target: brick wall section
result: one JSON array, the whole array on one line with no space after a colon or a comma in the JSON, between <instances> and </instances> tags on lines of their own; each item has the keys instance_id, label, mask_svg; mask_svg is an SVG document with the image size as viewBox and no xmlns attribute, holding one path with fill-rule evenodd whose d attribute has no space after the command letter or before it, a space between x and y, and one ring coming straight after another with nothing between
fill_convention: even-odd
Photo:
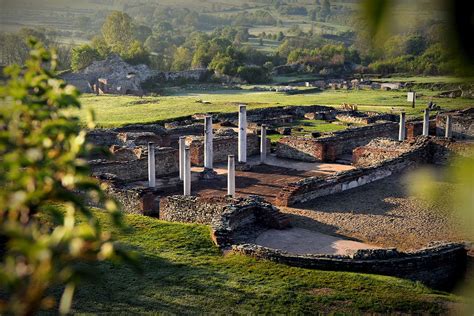
<instances>
[{"instance_id":1,"label":"brick wall section","mask_svg":"<svg viewBox=\"0 0 474 316\"><path fill-rule=\"evenodd\" d=\"M410 122L406 122L406 135L408 139L412 139L423 134L423 121L414 121ZM435 120L430 120L429 133L429 135L436 135L436 124Z\"/></svg>"},{"instance_id":2,"label":"brick wall section","mask_svg":"<svg viewBox=\"0 0 474 316\"><path fill-rule=\"evenodd\" d=\"M215 136L213 139L213 160L215 163L222 162L226 162L228 158L228 155L235 155L237 158L238 152L238 138L237 134L234 136ZM203 166L204 162L204 137L187 137L186 144L190 146L191 160L192 165ZM247 155L250 156L260 154L260 137L255 134L247 134ZM267 140L267 151L269 152L271 147L270 140Z\"/></svg>"},{"instance_id":3,"label":"brick wall section","mask_svg":"<svg viewBox=\"0 0 474 316\"><path fill-rule=\"evenodd\" d=\"M451 243L446 243L406 253L399 252L395 249L376 249L360 250L355 253L353 257L334 255L294 255L281 251L252 244L233 245L233 251L246 255L298 267L313 269L378 274L400 277L422 282L427 285L438 288L449 288L461 276L465 269L467 258L467 251L463 244Z\"/></svg>"},{"instance_id":4,"label":"brick wall section","mask_svg":"<svg viewBox=\"0 0 474 316\"><path fill-rule=\"evenodd\" d=\"M338 156L345 154L350 154L354 148L365 145L377 137L384 137L394 139L398 138L398 124L393 122L386 122L360 127L347 129L347 130L335 132L320 138L297 137L291 136L282 138L278 141L275 154L279 157L299 160L312 162L319 161L332 162L336 160Z\"/></svg>"},{"instance_id":5,"label":"brick wall section","mask_svg":"<svg viewBox=\"0 0 474 316\"><path fill-rule=\"evenodd\" d=\"M148 156L147 153L142 155L139 159L124 161L96 160L90 161L89 164L93 176L99 177L103 174L113 174L118 180L127 181L131 181L146 180L148 177ZM175 173L179 171L179 157L177 149L166 147L161 148L157 148L155 152L156 166L156 176L158 177Z\"/></svg>"},{"instance_id":6,"label":"brick wall section","mask_svg":"<svg viewBox=\"0 0 474 316\"><path fill-rule=\"evenodd\" d=\"M333 194L357 187L389 176L403 171L429 161L429 142L426 140L409 152L404 153L397 157L392 159L386 160L368 167L364 167L343 172L327 177L311 177L296 182L290 183L281 190L277 196L275 204L281 206L290 206L299 203L303 203L314 199L318 197Z\"/></svg>"}]
</instances>

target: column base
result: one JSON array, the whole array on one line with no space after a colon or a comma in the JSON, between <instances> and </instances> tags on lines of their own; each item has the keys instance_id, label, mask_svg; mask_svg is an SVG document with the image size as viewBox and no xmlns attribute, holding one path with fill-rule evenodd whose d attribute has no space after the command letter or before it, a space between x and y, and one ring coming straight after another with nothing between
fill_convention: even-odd
<instances>
[{"instance_id":1,"label":"column base","mask_svg":"<svg viewBox=\"0 0 474 316\"><path fill-rule=\"evenodd\" d=\"M199 174L199 178L205 180L211 179L215 179L217 177L217 173L214 169L204 168L204 170Z\"/></svg>"},{"instance_id":2,"label":"column base","mask_svg":"<svg viewBox=\"0 0 474 316\"><path fill-rule=\"evenodd\" d=\"M237 164L236 162L235 169L237 171L250 171L252 169L252 165L248 164L249 163L238 162Z\"/></svg>"}]
</instances>

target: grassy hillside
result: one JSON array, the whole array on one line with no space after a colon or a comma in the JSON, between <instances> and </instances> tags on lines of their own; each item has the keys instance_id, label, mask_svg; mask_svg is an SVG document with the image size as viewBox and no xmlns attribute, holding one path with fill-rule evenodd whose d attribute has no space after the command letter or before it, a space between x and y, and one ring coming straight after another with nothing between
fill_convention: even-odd
<instances>
[{"instance_id":1,"label":"grassy hillside","mask_svg":"<svg viewBox=\"0 0 474 316\"><path fill-rule=\"evenodd\" d=\"M126 233L116 233L118 241L139 251L144 272L140 275L124 266L105 263L97 264L98 273L89 281L83 283L76 294L73 308L76 313L153 313L193 314L212 313L224 314L275 313L287 314L327 312L355 313L424 312L442 313L448 301L459 300L455 296L433 291L417 283L390 277L351 273L321 271L295 268L234 254L222 255L210 240L208 226L169 223L138 215L127 215L126 220L133 230Z\"/></svg>"},{"instance_id":2,"label":"grassy hillside","mask_svg":"<svg viewBox=\"0 0 474 316\"><path fill-rule=\"evenodd\" d=\"M406 111L408 115L421 115L428 102L432 100L444 109L456 109L474 106L473 100L463 99L437 98L433 96L440 92L428 90L418 90L417 109L412 109L411 104L406 102L406 92L398 91L364 90L357 91L351 90L328 90L318 93L295 95L291 96L283 93L269 92L255 92L246 90L189 91L184 89L179 93L170 96L150 97L139 98L132 96L115 96L109 95L105 96L85 95L80 98L84 108L78 113L84 119L86 114L86 109L90 108L95 111L98 125L102 127L119 126L132 123L144 123L190 115L195 113L216 112L237 112L237 103L247 103L249 109L287 105L310 105L317 104L322 105L339 106L343 103L357 104L360 110L369 110L387 112ZM197 100L209 101L210 104L196 103Z\"/></svg>"}]
</instances>

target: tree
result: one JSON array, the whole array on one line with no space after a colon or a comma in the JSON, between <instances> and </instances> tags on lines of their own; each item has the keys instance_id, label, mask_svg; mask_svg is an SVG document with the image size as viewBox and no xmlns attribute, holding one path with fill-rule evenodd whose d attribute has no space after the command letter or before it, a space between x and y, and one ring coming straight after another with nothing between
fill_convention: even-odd
<instances>
[{"instance_id":1,"label":"tree","mask_svg":"<svg viewBox=\"0 0 474 316\"><path fill-rule=\"evenodd\" d=\"M321 17L325 19L330 16L331 12L331 5L329 0L324 0L322 4L322 7L320 13Z\"/></svg>"},{"instance_id":2,"label":"tree","mask_svg":"<svg viewBox=\"0 0 474 316\"><path fill-rule=\"evenodd\" d=\"M218 53L212 60L209 65L208 67L213 70L220 74L230 75L234 75L235 73L235 69L234 60L229 56L224 54Z\"/></svg>"},{"instance_id":3,"label":"tree","mask_svg":"<svg viewBox=\"0 0 474 316\"><path fill-rule=\"evenodd\" d=\"M194 68L203 68L207 67L211 60L211 56L209 54L207 47L207 45L200 45L196 50L193 56L191 67Z\"/></svg>"},{"instance_id":4,"label":"tree","mask_svg":"<svg viewBox=\"0 0 474 316\"><path fill-rule=\"evenodd\" d=\"M117 53L121 55L127 52L133 40L133 34L132 19L125 13L118 11L114 11L108 15L102 27L102 34L105 41L112 51Z\"/></svg>"},{"instance_id":5,"label":"tree","mask_svg":"<svg viewBox=\"0 0 474 316\"><path fill-rule=\"evenodd\" d=\"M101 56L98 51L87 44L83 44L82 46L76 47L72 49L71 60L71 69L76 72L83 69L91 64L95 61L101 59Z\"/></svg>"},{"instance_id":6,"label":"tree","mask_svg":"<svg viewBox=\"0 0 474 316\"><path fill-rule=\"evenodd\" d=\"M193 56L190 50L184 47L178 47L175 52L173 61L172 66L172 70L177 71L181 71L189 69L191 65L193 58Z\"/></svg>"},{"instance_id":7,"label":"tree","mask_svg":"<svg viewBox=\"0 0 474 316\"><path fill-rule=\"evenodd\" d=\"M139 64L148 64L150 63L149 54L143 46L139 41L135 40L131 44L128 50L122 56L126 62L136 65Z\"/></svg>"},{"instance_id":8,"label":"tree","mask_svg":"<svg viewBox=\"0 0 474 316\"><path fill-rule=\"evenodd\" d=\"M102 36L96 36L92 38L91 45L97 52L100 56L101 58L105 58L111 53L110 48L107 44Z\"/></svg>"},{"instance_id":9,"label":"tree","mask_svg":"<svg viewBox=\"0 0 474 316\"><path fill-rule=\"evenodd\" d=\"M7 67L8 82L0 88L0 141L0 214L0 249L2 253L0 267L0 280L2 284L2 295L0 301L0 312L21 315L31 315L44 308L50 308L55 305L55 298L50 293L52 287L64 287L58 310L63 314L69 312L75 288L80 280L81 273L77 264L81 262L91 262L115 258L131 258L114 244L108 232L102 232L98 219L85 204L86 199L104 205L115 225L120 225L120 214L116 202L107 199L97 180L90 178L84 159L89 154L89 147L85 145L85 131L81 130L78 118L65 115L66 110L79 108L78 91L55 77L56 60L53 53L44 49L41 45L31 42L34 47L24 69L16 65ZM51 203L61 203L65 209L65 213L51 207ZM51 220L40 219L39 214L50 216ZM76 222L76 216L82 216L82 222ZM89 120L88 127L93 128L93 123Z\"/></svg>"}]
</instances>

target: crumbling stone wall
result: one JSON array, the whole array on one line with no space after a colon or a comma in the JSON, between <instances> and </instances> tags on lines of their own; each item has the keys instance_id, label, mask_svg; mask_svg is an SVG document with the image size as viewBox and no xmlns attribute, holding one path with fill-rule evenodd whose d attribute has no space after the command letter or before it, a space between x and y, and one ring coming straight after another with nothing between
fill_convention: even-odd
<instances>
[{"instance_id":1,"label":"crumbling stone wall","mask_svg":"<svg viewBox=\"0 0 474 316\"><path fill-rule=\"evenodd\" d=\"M155 124L136 124L112 129L94 129L87 132L86 141L96 146L104 147L108 148L113 145L132 147L143 145L147 145L148 142L154 142L155 145L161 147L168 147L170 144L170 138L166 130L161 125Z\"/></svg>"},{"instance_id":2,"label":"crumbling stone wall","mask_svg":"<svg viewBox=\"0 0 474 316\"><path fill-rule=\"evenodd\" d=\"M452 137L458 139L463 139L474 140L474 108L470 108L465 110L459 111L442 113L436 116L436 136L445 136L445 128L447 114L451 116L452 128Z\"/></svg>"},{"instance_id":3,"label":"crumbling stone wall","mask_svg":"<svg viewBox=\"0 0 474 316\"><path fill-rule=\"evenodd\" d=\"M231 246L240 235L259 226L263 226L269 228L282 229L288 227L290 224L288 217L282 213L275 207L256 196L252 196L248 198L233 198L229 197L215 198L208 198L189 196L169 196L160 200L160 207L159 218L168 221L191 223L211 224L211 237L219 248L227 248Z\"/></svg>"},{"instance_id":4,"label":"crumbling stone wall","mask_svg":"<svg viewBox=\"0 0 474 316\"><path fill-rule=\"evenodd\" d=\"M299 203L303 203L314 199L318 197L332 194L340 192L382 179L391 175L408 169L429 161L429 142L425 141L414 147L413 150L404 153L395 158L376 163L369 166L338 173L327 177L310 177L296 182L290 183L280 191L274 203L280 206L290 206Z\"/></svg>"},{"instance_id":5,"label":"crumbling stone wall","mask_svg":"<svg viewBox=\"0 0 474 316\"><path fill-rule=\"evenodd\" d=\"M419 138L402 142L384 138L376 138L365 146L358 147L353 150L352 161L353 161L352 165L356 167L365 167L381 163L384 161L398 157L404 153L411 151L417 146L423 145L427 141L426 138Z\"/></svg>"},{"instance_id":6,"label":"crumbling stone wall","mask_svg":"<svg viewBox=\"0 0 474 316\"><path fill-rule=\"evenodd\" d=\"M384 137L394 139L398 138L398 124L393 122L387 122L349 129L332 133L320 138L297 137L291 136L282 138L278 141L275 154L279 157L292 159L312 162L319 161L333 162L340 156L344 154L350 154L354 148L365 145L375 138L380 137Z\"/></svg>"},{"instance_id":7,"label":"crumbling stone wall","mask_svg":"<svg viewBox=\"0 0 474 316\"><path fill-rule=\"evenodd\" d=\"M431 160L432 163L438 165L447 165L453 161L453 159L460 157L466 157L470 158L474 160L474 143L470 141L463 141L451 140L443 138L436 138L432 137L430 142Z\"/></svg>"},{"instance_id":8,"label":"crumbling stone wall","mask_svg":"<svg viewBox=\"0 0 474 316\"><path fill-rule=\"evenodd\" d=\"M383 114L371 112L365 112L352 111L348 112L341 112L336 115L336 119L343 122L357 124L363 124L365 125L372 124L378 121L391 121L395 122L398 120L396 116L392 114Z\"/></svg>"},{"instance_id":9,"label":"crumbling stone wall","mask_svg":"<svg viewBox=\"0 0 474 316\"><path fill-rule=\"evenodd\" d=\"M176 195L174 196L169 196L160 200L160 207L159 218L166 221L188 223L211 224L212 221L223 212L226 205L231 203L232 199L224 197L206 198L191 196L186 196Z\"/></svg>"},{"instance_id":10,"label":"crumbling stone wall","mask_svg":"<svg viewBox=\"0 0 474 316\"><path fill-rule=\"evenodd\" d=\"M252 109L247 111L247 118L249 122L257 122L261 124L267 124L271 125L280 122L282 117L285 118L285 121L288 121L290 115L296 118L304 118L305 113L316 112L326 112L335 111L332 107L317 105L312 105L310 106L286 106L256 109ZM220 113L213 116L216 121L228 121L237 122L238 118L238 113Z\"/></svg>"},{"instance_id":11,"label":"crumbling stone wall","mask_svg":"<svg viewBox=\"0 0 474 316\"><path fill-rule=\"evenodd\" d=\"M117 179L123 181L138 181L147 179L148 175L148 153L144 151L140 157L132 160L111 160L99 159L90 161L89 164L93 176L98 177L105 174L112 174ZM158 177L175 173L179 171L179 155L177 149L165 147L155 149L156 169L156 176Z\"/></svg>"},{"instance_id":12,"label":"crumbling stone wall","mask_svg":"<svg viewBox=\"0 0 474 316\"><path fill-rule=\"evenodd\" d=\"M226 130L229 132L218 134L220 133L215 133L213 140L213 162L226 162L228 158L228 155L233 155L237 156L238 152L238 134L231 130ZM190 147L191 159L191 163L194 165L200 166L204 165L204 137L188 137L186 140L186 144ZM249 133L247 136L247 156L255 155L260 153L260 138L258 135ZM269 139L267 142L267 150L269 151L271 147Z\"/></svg>"},{"instance_id":13,"label":"crumbling stone wall","mask_svg":"<svg viewBox=\"0 0 474 316\"><path fill-rule=\"evenodd\" d=\"M233 251L246 255L298 267L313 269L337 271L348 271L360 273L366 273L387 275L405 278L420 282L436 288L450 288L465 270L467 258L467 250L463 244L455 243L443 243L411 252L400 252L395 249L372 249L358 250L353 256L333 255L319 255L315 254L301 255L291 254L275 249L268 248L253 244L233 245Z\"/></svg>"}]
</instances>

